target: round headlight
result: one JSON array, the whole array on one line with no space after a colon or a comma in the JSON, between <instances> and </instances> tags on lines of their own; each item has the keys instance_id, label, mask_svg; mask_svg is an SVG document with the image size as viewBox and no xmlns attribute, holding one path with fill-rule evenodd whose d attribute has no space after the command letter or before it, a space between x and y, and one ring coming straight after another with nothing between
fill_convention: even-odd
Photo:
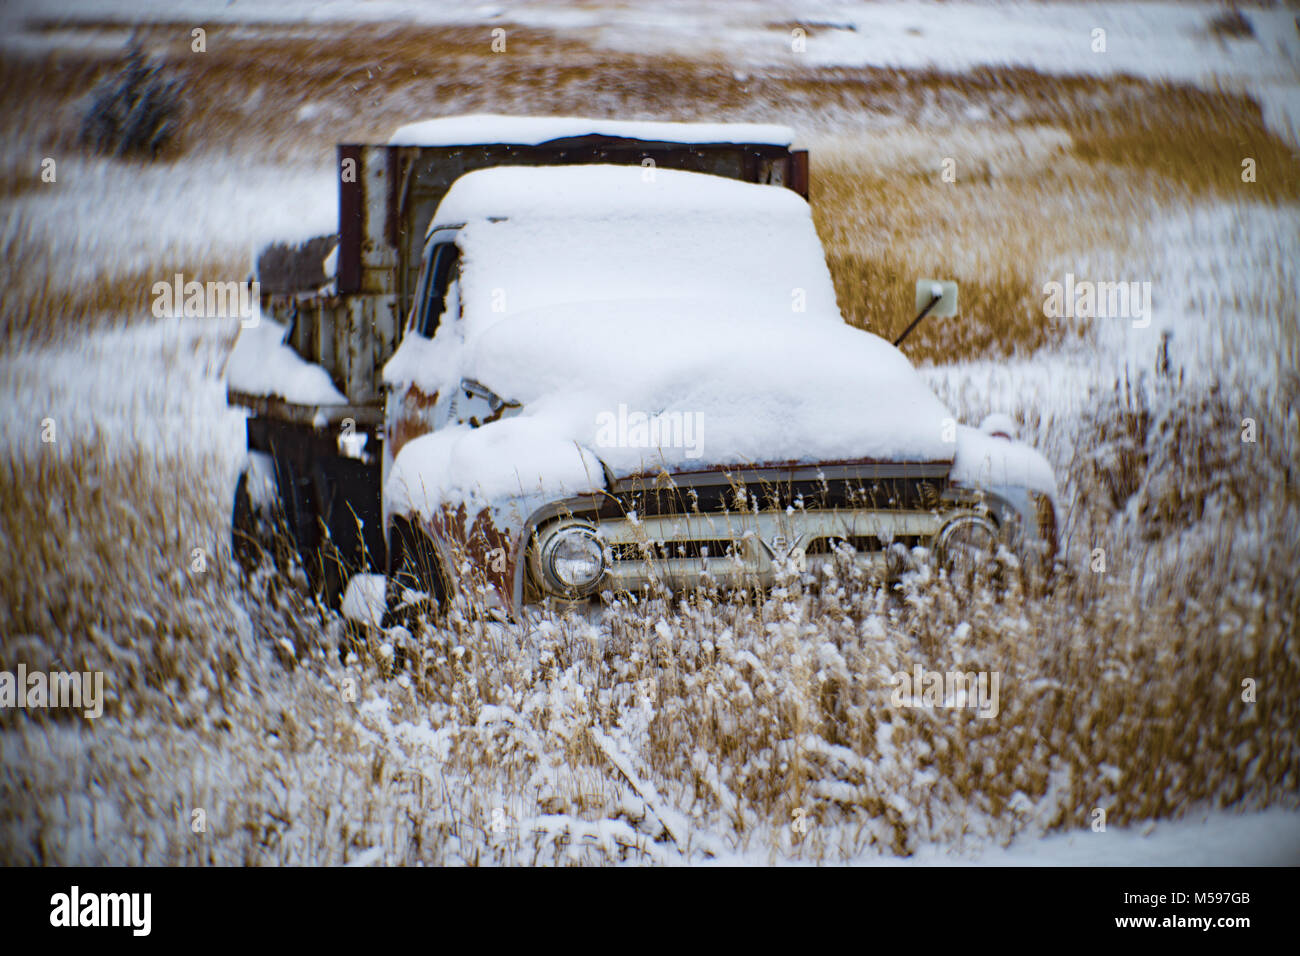
<instances>
[{"instance_id":1,"label":"round headlight","mask_svg":"<svg viewBox=\"0 0 1300 956\"><path fill-rule=\"evenodd\" d=\"M559 590L572 594L583 594L589 592L598 582L605 572L606 565L603 545L590 528L575 526L558 531L546 544L542 556L542 565L551 581Z\"/></svg>"},{"instance_id":2,"label":"round headlight","mask_svg":"<svg viewBox=\"0 0 1300 956\"><path fill-rule=\"evenodd\" d=\"M991 556L997 544L998 534L996 527L987 519L976 515L964 515L948 523L940 533L937 543L937 549L944 565L951 573L965 578L992 565Z\"/></svg>"}]
</instances>

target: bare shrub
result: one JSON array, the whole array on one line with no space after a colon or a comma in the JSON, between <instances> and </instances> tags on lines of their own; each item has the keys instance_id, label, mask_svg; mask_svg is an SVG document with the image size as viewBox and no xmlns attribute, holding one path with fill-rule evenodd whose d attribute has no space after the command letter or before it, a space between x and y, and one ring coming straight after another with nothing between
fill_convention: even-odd
<instances>
[{"instance_id":1,"label":"bare shrub","mask_svg":"<svg viewBox=\"0 0 1300 956\"><path fill-rule=\"evenodd\" d=\"M1219 14L1212 18L1208 25L1208 30L1212 35L1237 39L1247 38L1255 36L1253 27L1249 19L1238 9L1234 7Z\"/></svg>"},{"instance_id":2,"label":"bare shrub","mask_svg":"<svg viewBox=\"0 0 1300 956\"><path fill-rule=\"evenodd\" d=\"M181 85L177 80L167 79L162 64L147 61L139 43L133 43L128 49L125 63L117 74L104 78L94 92L82 125L81 135L84 142L100 153L117 157L136 156L153 159L172 141L179 129L182 108Z\"/></svg>"}]
</instances>

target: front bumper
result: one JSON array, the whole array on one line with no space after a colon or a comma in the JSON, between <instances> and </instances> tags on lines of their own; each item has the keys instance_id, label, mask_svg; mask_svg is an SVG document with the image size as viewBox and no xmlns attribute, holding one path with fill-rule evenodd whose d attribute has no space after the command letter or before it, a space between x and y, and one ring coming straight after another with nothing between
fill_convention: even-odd
<instances>
[{"instance_id":1,"label":"front bumper","mask_svg":"<svg viewBox=\"0 0 1300 956\"><path fill-rule=\"evenodd\" d=\"M820 563L847 561L870 579L884 581L903 571L914 547L936 551L948 526L960 519L986 521L999 542L1033 558L1055 551L1055 515L1050 501L1020 489L983 490L948 487L943 470L929 466L876 466L874 471L816 468L764 475L662 476L652 484L625 485L603 499L579 499L550 506L531 522L530 542L517 593L525 604L546 599L584 598L608 592L635 592L652 586L681 591L709 584L725 588L769 588L788 572L816 572ZM559 589L541 562L549 539L576 525L593 531L605 545L605 572L597 583L579 596Z\"/></svg>"},{"instance_id":2,"label":"front bumper","mask_svg":"<svg viewBox=\"0 0 1300 956\"><path fill-rule=\"evenodd\" d=\"M599 590L632 591L656 584L678 591L709 583L728 588L772 586L784 570L804 571L819 558L840 554L870 575L884 578L890 569L892 546L928 546L943 526L943 517L929 513L856 510L852 511L759 512L720 516L706 515L673 516L599 521L594 527L607 546L607 569Z\"/></svg>"}]
</instances>

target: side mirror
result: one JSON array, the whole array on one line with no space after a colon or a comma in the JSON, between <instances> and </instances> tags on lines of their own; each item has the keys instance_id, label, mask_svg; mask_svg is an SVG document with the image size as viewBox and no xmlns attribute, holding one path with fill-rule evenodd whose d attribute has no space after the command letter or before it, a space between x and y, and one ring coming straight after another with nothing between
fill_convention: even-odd
<instances>
[{"instance_id":1,"label":"side mirror","mask_svg":"<svg viewBox=\"0 0 1300 956\"><path fill-rule=\"evenodd\" d=\"M938 318L947 318L955 316L958 311L958 283L954 281L921 279L916 282L916 308L918 312L925 311L933 301L935 305L926 313Z\"/></svg>"},{"instance_id":2,"label":"side mirror","mask_svg":"<svg viewBox=\"0 0 1300 956\"><path fill-rule=\"evenodd\" d=\"M504 399L490 389L475 380L462 379L457 393L453 401L452 415L458 422L476 427L492 422L504 417L509 417L521 408L520 403Z\"/></svg>"},{"instance_id":3,"label":"side mirror","mask_svg":"<svg viewBox=\"0 0 1300 956\"><path fill-rule=\"evenodd\" d=\"M919 279L916 284L916 306L918 313L901 335L895 340L894 345L899 346L903 341L926 316L931 315L942 318L954 317L958 311L958 284L954 281L927 279Z\"/></svg>"}]
</instances>

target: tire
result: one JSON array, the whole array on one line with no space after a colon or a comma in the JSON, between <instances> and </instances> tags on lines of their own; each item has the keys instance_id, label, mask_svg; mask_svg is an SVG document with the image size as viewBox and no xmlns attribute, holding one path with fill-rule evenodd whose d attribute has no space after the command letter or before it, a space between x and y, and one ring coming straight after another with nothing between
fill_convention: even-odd
<instances>
[{"instance_id":1,"label":"tire","mask_svg":"<svg viewBox=\"0 0 1300 956\"><path fill-rule=\"evenodd\" d=\"M384 628L400 625L411 629L423 612L432 620L441 620L446 613L448 589L446 575L433 543L425 534L404 521L398 520L392 527L389 538L389 563L387 589L387 608L383 623ZM403 596L410 592L423 592L428 597L414 604L402 604Z\"/></svg>"},{"instance_id":2,"label":"tire","mask_svg":"<svg viewBox=\"0 0 1300 956\"><path fill-rule=\"evenodd\" d=\"M270 550L263 519L253 507L248 490L248 472L242 472L237 482L232 508L231 544L233 557L241 569L247 574L255 570L262 556Z\"/></svg>"},{"instance_id":3,"label":"tire","mask_svg":"<svg viewBox=\"0 0 1300 956\"><path fill-rule=\"evenodd\" d=\"M997 581L998 563L995 556L999 540L999 530L995 524L983 516L963 515L949 522L940 533L938 545L940 564L952 583L963 592L969 592L980 583Z\"/></svg>"}]
</instances>

